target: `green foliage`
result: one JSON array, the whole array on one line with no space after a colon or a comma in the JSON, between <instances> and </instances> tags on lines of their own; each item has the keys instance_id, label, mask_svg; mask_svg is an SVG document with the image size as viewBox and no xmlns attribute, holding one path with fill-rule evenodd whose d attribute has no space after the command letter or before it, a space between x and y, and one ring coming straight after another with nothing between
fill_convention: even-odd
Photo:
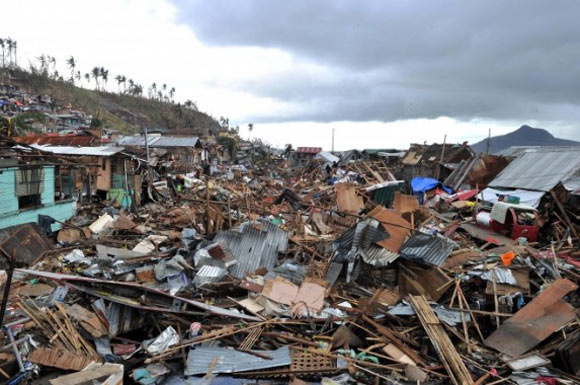
<instances>
[{"instance_id":1,"label":"green foliage","mask_svg":"<svg viewBox=\"0 0 580 385\"><path fill-rule=\"evenodd\" d=\"M217 142L219 144L227 148L228 152L228 153L232 159L234 158L236 151L236 146L237 144L235 139L228 137L218 137Z\"/></svg>"},{"instance_id":2,"label":"green foliage","mask_svg":"<svg viewBox=\"0 0 580 385\"><path fill-rule=\"evenodd\" d=\"M91 119L90 128L95 129L97 129L103 127L104 125L103 121L98 118L94 117Z\"/></svg>"}]
</instances>

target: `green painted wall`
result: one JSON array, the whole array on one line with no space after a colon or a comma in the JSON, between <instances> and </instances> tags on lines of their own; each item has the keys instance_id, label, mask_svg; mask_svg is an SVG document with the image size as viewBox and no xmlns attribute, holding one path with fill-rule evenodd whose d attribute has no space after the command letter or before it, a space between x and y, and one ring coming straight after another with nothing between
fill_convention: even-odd
<instances>
[{"instance_id":1,"label":"green painted wall","mask_svg":"<svg viewBox=\"0 0 580 385\"><path fill-rule=\"evenodd\" d=\"M11 226L31 222L38 222L38 214L50 216L55 219L63 222L71 218L74 214L74 208L75 202L70 200L55 202L54 198L55 194L55 187L54 166L44 166L44 173L45 179L44 186L44 190L41 196L41 201L42 207L20 210L18 206L18 199L15 194L15 170L18 168L8 168L0 169L0 229ZM61 225L53 224L53 230L59 229Z\"/></svg>"}]
</instances>

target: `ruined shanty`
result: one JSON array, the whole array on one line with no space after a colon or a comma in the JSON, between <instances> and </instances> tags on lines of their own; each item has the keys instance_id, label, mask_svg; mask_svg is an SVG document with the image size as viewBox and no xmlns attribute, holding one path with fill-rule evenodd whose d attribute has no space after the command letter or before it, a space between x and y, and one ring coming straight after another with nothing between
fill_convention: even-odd
<instances>
[{"instance_id":1,"label":"ruined shanty","mask_svg":"<svg viewBox=\"0 0 580 385\"><path fill-rule=\"evenodd\" d=\"M446 179L462 161L468 161L476 156L466 142L461 144L433 144L429 145L423 144L411 144L410 148L402 158L401 163L403 167L403 175L405 180L410 180L417 176L439 179Z\"/></svg>"},{"instance_id":2,"label":"ruined shanty","mask_svg":"<svg viewBox=\"0 0 580 385\"><path fill-rule=\"evenodd\" d=\"M76 205L73 199L64 197L60 198L57 192L58 187L57 176L58 165L40 161L41 162L20 163L16 157L0 159L0 181L2 188L0 194L0 228L32 222L39 223L39 216L48 216L63 223L71 218L75 212ZM57 224L54 228L50 229L57 229L61 226Z\"/></svg>"},{"instance_id":3,"label":"ruined shanty","mask_svg":"<svg viewBox=\"0 0 580 385\"><path fill-rule=\"evenodd\" d=\"M31 147L46 153L55 154L59 159L74 161L74 163L62 165L56 169L55 180L58 187L60 197L69 199L73 197L81 202L89 200L93 196L98 196L102 199L116 202L125 208L140 204L143 178L146 165L146 161L142 159L121 147L102 146L94 147L48 146L33 145Z\"/></svg>"},{"instance_id":4,"label":"ruined shanty","mask_svg":"<svg viewBox=\"0 0 580 385\"><path fill-rule=\"evenodd\" d=\"M294 163L298 166L302 166L312 159L316 157L316 155L322 151L322 148L318 147L297 147L295 151L291 154L291 158Z\"/></svg>"},{"instance_id":5,"label":"ruined shanty","mask_svg":"<svg viewBox=\"0 0 580 385\"><path fill-rule=\"evenodd\" d=\"M127 136L119 138L116 142L118 146L127 147L136 147L144 149L163 150L158 154L163 157L163 161L167 169L176 172L190 172L202 164L203 161L208 161L207 152L198 136L172 136L148 135L146 141L144 136Z\"/></svg>"}]
</instances>

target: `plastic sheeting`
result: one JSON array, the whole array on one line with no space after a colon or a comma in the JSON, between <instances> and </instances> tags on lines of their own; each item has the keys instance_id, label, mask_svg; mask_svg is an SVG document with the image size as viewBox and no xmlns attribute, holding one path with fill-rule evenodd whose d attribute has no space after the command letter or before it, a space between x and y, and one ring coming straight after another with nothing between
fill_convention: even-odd
<instances>
[{"instance_id":1,"label":"plastic sheeting","mask_svg":"<svg viewBox=\"0 0 580 385\"><path fill-rule=\"evenodd\" d=\"M520 200L520 204L531 206L535 208L539 206L541 198L544 196L545 192L532 191L519 189L511 190L502 190L494 189L489 187L483 190L482 190L478 197L480 200L488 202L494 204L498 202L500 195L509 195L518 197Z\"/></svg>"},{"instance_id":2,"label":"plastic sheeting","mask_svg":"<svg viewBox=\"0 0 580 385\"><path fill-rule=\"evenodd\" d=\"M422 177L416 177L411 180L411 186L414 194L419 195L419 202L422 203L422 193L432 190L438 187L440 187L449 194L450 194L454 191L450 188L445 186L440 182L434 178Z\"/></svg>"}]
</instances>

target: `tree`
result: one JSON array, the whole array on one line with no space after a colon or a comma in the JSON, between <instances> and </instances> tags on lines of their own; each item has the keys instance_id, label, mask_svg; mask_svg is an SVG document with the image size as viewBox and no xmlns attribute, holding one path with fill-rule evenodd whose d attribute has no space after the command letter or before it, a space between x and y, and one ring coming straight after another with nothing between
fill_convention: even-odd
<instances>
[{"instance_id":1,"label":"tree","mask_svg":"<svg viewBox=\"0 0 580 385\"><path fill-rule=\"evenodd\" d=\"M184 103L184 105L185 107L194 111L198 111L198 106L197 108L196 102L194 102L190 100L186 100Z\"/></svg>"},{"instance_id":2,"label":"tree","mask_svg":"<svg viewBox=\"0 0 580 385\"><path fill-rule=\"evenodd\" d=\"M8 50L8 65L10 68L11 64L11 58L13 46L13 42L11 38L9 37L5 40Z\"/></svg>"},{"instance_id":3,"label":"tree","mask_svg":"<svg viewBox=\"0 0 580 385\"><path fill-rule=\"evenodd\" d=\"M293 148L292 144L288 143L290 144L286 144L285 147L284 153L287 157L293 150Z\"/></svg>"},{"instance_id":4,"label":"tree","mask_svg":"<svg viewBox=\"0 0 580 385\"><path fill-rule=\"evenodd\" d=\"M176 87L172 87L169 92L170 98L172 103L174 102L175 88Z\"/></svg>"},{"instance_id":5,"label":"tree","mask_svg":"<svg viewBox=\"0 0 580 385\"><path fill-rule=\"evenodd\" d=\"M76 80L80 82L82 77L81 74L80 70L79 72L78 70L76 73Z\"/></svg>"},{"instance_id":6,"label":"tree","mask_svg":"<svg viewBox=\"0 0 580 385\"><path fill-rule=\"evenodd\" d=\"M100 89L99 88L99 87L100 67L93 67L92 71L91 72L93 77L95 81L96 90Z\"/></svg>"},{"instance_id":7,"label":"tree","mask_svg":"<svg viewBox=\"0 0 580 385\"><path fill-rule=\"evenodd\" d=\"M117 92L118 94L122 93L120 91L120 86L122 82L123 77L121 75L117 75L115 78L115 79L117 82L118 87Z\"/></svg>"},{"instance_id":8,"label":"tree","mask_svg":"<svg viewBox=\"0 0 580 385\"><path fill-rule=\"evenodd\" d=\"M6 48L5 44L5 40L2 38L0 38L0 47L2 51L2 67L5 67L5 48Z\"/></svg>"},{"instance_id":9,"label":"tree","mask_svg":"<svg viewBox=\"0 0 580 385\"><path fill-rule=\"evenodd\" d=\"M102 89L104 91L106 91L106 84L108 80L108 78L109 70L107 70L103 67L100 67L99 72L103 82Z\"/></svg>"},{"instance_id":10,"label":"tree","mask_svg":"<svg viewBox=\"0 0 580 385\"><path fill-rule=\"evenodd\" d=\"M69 59L67 59L67 64L71 72L71 76L70 81L74 84L75 79L75 75L76 63L74 57L71 55Z\"/></svg>"},{"instance_id":11,"label":"tree","mask_svg":"<svg viewBox=\"0 0 580 385\"><path fill-rule=\"evenodd\" d=\"M48 63L51 64L52 64L53 70L54 71L55 71L56 63L56 58L53 56L48 56Z\"/></svg>"},{"instance_id":12,"label":"tree","mask_svg":"<svg viewBox=\"0 0 580 385\"><path fill-rule=\"evenodd\" d=\"M85 73L84 76L84 77L86 80L89 86L90 86L90 77L91 77L89 73Z\"/></svg>"},{"instance_id":13,"label":"tree","mask_svg":"<svg viewBox=\"0 0 580 385\"><path fill-rule=\"evenodd\" d=\"M45 55L43 54L36 58L39 62L40 66L40 69L39 70L41 75L44 76L48 77L48 57Z\"/></svg>"},{"instance_id":14,"label":"tree","mask_svg":"<svg viewBox=\"0 0 580 385\"><path fill-rule=\"evenodd\" d=\"M13 42L14 58L14 66L16 69L17 65L17 42L15 39Z\"/></svg>"}]
</instances>

